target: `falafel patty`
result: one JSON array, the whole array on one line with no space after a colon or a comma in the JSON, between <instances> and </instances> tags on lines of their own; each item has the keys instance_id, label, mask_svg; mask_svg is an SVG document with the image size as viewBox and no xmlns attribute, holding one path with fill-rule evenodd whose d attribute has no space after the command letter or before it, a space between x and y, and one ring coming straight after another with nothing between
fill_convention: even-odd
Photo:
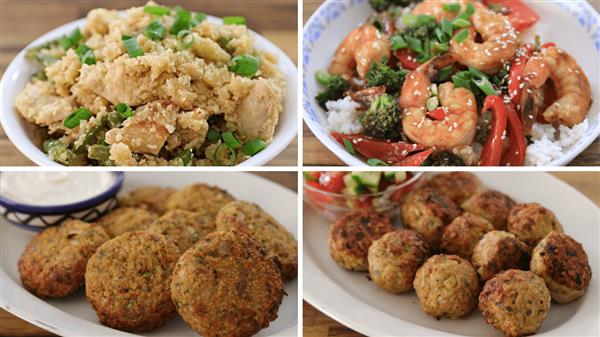
<instances>
[{"instance_id":1,"label":"falafel patty","mask_svg":"<svg viewBox=\"0 0 600 337\"><path fill-rule=\"evenodd\" d=\"M461 212L456 205L451 199L432 188L428 187L423 187L412 191L407 195L401 206L401 216L403 224L421 235L427 243L432 252L437 252L438 250L444 227L453 221Z\"/></svg>"},{"instance_id":2,"label":"falafel patty","mask_svg":"<svg viewBox=\"0 0 600 337\"><path fill-rule=\"evenodd\" d=\"M136 207L122 207L114 210L98 219L97 223L101 225L107 232L111 238L113 238L127 232L142 230L146 230L152 222L153 223L157 218L158 215L144 208Z\"/></svg>"},{"instance_id":3,"label":"falafel patty","mask_svg":"<svg viewBox=\"0 0 600 337\"><path fill-rule=\"evenodd\" d=\"M122 206L145 208L160 215L164 214L166 211L166 203L169 197L177 191L176 188L152 186L143 186L130 191L119 200Z\"/></svg>"},{"instance_id":4,"label":"falafel patty","mask_svg":"<svg viewBox=\"0 0 600 337\"><path fill-rule=\"evenodd\" d=\"M510 211L515 204L515 201L506 195L494 190L487 190L475 194L465 201L462 205L464 211L481 216L491 222L495 229L502 230L506 230L508 216Z\"/></svg>"},{"instance_id":5,"label":"falafel patty","mask_svg":"<svg viewBox=\"0 0 600 337\"><path fill-rule=\"evenodd\" d=\"M373 241L377 240L385 234L394 230L393 226L389 219L382 214L374 211L364 210L358 210L347 214L330 226L328 238L329 251L334 260L342 267L349 270L362 271L368 271L368 251Z\"/></svg>"},{"instance_id":6,"label":"falafel patty","mask_svg":"<svg viewBox=\"0 0 600 337\"><path fill-rule=\"evenodd\" d=\"M475 245L471 259L473 265L479 274L482 280L486 281L501 271L513 268L516 269L527 269L529 262L529 252L528 247L513 234L503 231L494 230L485 234L479 242Z\"/></svg>"},{"instance_id":7,"label":"falafel patty","mask_svg":"<svg viewBox=\"0 0 600 337\"><path fill-rule=\"evenodd\" d=\"M545 318L550 308L550 294L544 283L543 279L528 271L510 269L498 274L493 278L486 282L479 297L479 308L488 324L501 331L508 337L524 336L535 333Z\"/></svg>"},{"instance_id":8,"label":"falafel patty","mask_svg":"<svg viewBox=\"0 0 600 337\"><path fill-rule=\"evenodd\" d=\"M435 175L425 182L424 186L432 187L452 200L458 205L460 205L471 196L475 194L479 187L480 183L478 178L473 174L466 172L451 172L447 173L443 173Z\"/></svg>"},{"instance_id":9,"label":"falafel patty","mask_svg":"<svg viewBox=\"0 0 600 337\"><path fill-rule=\"evenodd\" d=\"M71 294L84 284L84 276L88 259L93 255L97 248L111 238L101 226L77 220L67 220L59 226L50 227L37 234L28 244L18 261L18 269L24 288L39 297L62 297Z\"/></svg>"},{"instance_id":10,"label":"falafel patty","mask_svg":"<svg viewBox=\"0 0 600 337\"><path fill-rule=\"evenodd\" d=\"M135 231L123 234L103 244L89 260L85 274L86 294L101 323L116 329L133 332L150 331L162 325L175 314L175 307L170 297L169 287L171 276L179 254L178 248L163 236L144 231Z\"/></svg>"},{"instance_id":11,"label":"falafel patty","mask_svg":"<svg viewBox=\"0 0 600 337\"><path fill-rule=\"evenodd\" d=\"M217 230L226 231L235 228L245 231L255 240L262 245L265 250L267 257L272 258L280 271L284 282L293 279L297 274L297 242L293 235L283 226L269 214L255 204L242 201L234 201L221 208L216 217L216 224Z\"/></svg>"},{"instance_id":12,"label":"falafel patty","mask_svg":"<svg viewBox=\"0 0 600 337\"><path fill-rule=\"evenodd\" d=\"M210 216L214 219L219 210L229 202L235 201L235 198L226 191L218 187L201 183L197 183L186 187L176 192L169 197L166 204L167 210L181 209Z\"/></svg>"},{"instance_id":13,"label":"falafel patty","mask_svg":"<svg viewBox=\"0 0 600 337\"><path fill-rule=\"evenodd\" d=\"M192 246L199 240L203 238L210 233L216 230L215 222L209 216L183 210L173 210L166 213L149 226L148 231L157 234L164 235L167 239L172 241L179 249L180 253L184 252Z\"/></svg>"},{"instance_id":14,"label":"falafel patty","mask_svg":"<svg viewBox=\"0 0 600 337\"><path fill-rule=\"evenodd\" d=\"M571 302L583 295L589 285L592 274L587 255L584 250L581 244L569 236L565 234L553 231L540 241L533 251L531 262L531 271L537 275L543 278L550 292L552 299L562 304Z\"/></svg>"},{"instance_id":15,"label":"falafel patty","mask_svg":"<svg viewBox=\"0 0 600 337\"><path fill-rule=\"evenodd\" d=\"M540 240L541 240L552 231L563 232L562 226L552 211L537 203L522 203L514 206L511 210L508 217L508 231L516 236L528 246L530 250L534 248Z\"/></svg>"},{"instance_id":16,"label":"falafel patty","mask_svg":"<svg viewBox=\"0 0 600 337\"><path fill-rule=\"evenodd\" d=\"M423 264L429 255L429 248L419 234L412 230L404 229L400 229L386 234L377 240L373 242L368 251L368 265L370 278L375 284L392 293L399 293L413 289L413 283L417 269Z\"/></svg>"},{"instance_id":17,"label":"falafel patty","mask_svg":"<svg viewBox=\"0 0 600 337\"><path fill-rule=\"evenodd\" d=\"M477 273L470 263L456 255L449 255L441 254L430 257L417 271L414 282L414 288L419 299L421 308L428 314L437 318L446 317L453 319L457 319L465 316L471 312L477 303L477 298L480 288Z\"/></svg>"},{"instance_id":18,"label":"falafel patty","mask_svg":"<svg viewBox=\"0 0 600 337\"><path fill-rule=\"evenodd\" d=\"M267 326L275 319L284 294L282 279L273 261L265 256L262 247L248 235L238 230L226 231L217 231L210 234L183 254L177 263L170 286L171 296L180 315L191 328L205 337L230 336L251 336Z\"/></svg>"},{"instance_id":19,"label":"falafel patty","mask_svg":"<svg viewBox=\"0 0 600 337\"><path fill-rule=\"evenodd\" d=\"M470 261L473 251L475 246L487 232L494 230L494 228L490 222L479 216L469 213L463 213L462 215L456 218L447 226L444 229L441 241L441 251L447 254L454 254Z\"/></svg>"}]
</instances>

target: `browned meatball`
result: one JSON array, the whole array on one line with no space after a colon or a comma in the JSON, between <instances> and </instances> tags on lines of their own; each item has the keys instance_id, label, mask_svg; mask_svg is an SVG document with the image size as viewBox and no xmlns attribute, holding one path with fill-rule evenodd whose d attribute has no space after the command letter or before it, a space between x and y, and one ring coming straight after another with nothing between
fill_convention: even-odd
<instances>
[{"instance_id":1,"label":"browned meatball","mask_svg":"<svg viewBox=\"0 0 600 337\"><path fill-rule=\"evenodd\" d=\"M482 238L476 245L473 250L471 261L482 279L484 281L489 279L501 271L513 268L523 269L527 269L529 261L528 247L512 234L507 232L494 230L487 233Z\"/></svg>"},{"instance_id":2,"label":"browned meatball","mask_svg":"<svg viewBox=\"0 0 600 337\"><path fill-rule=\"evenodd\" d=\"M425 182L425 186L431 187L437 190L451 199L458 205L460 205L475 193L479 187L480 183L477 177L471 173L465 172L452 172L448 173L444 173L435 175Z\"/></svg>"},{"instance_id":3,"label":"browned meatball","mask_svg":"<svg viewBox=\"0 0 600 337\"><path fill-rule=\"evenodd\" d=\"M444 227L460 214L459 209L453 201L433 188L426 187L413 190L406 197L401 206L401 216L403 224L418 233L424 238L432 252L438 251Z\"/></svg>"},{"instance_id":4,"label":"browned meatball","mask_svg":"<svg viewBox=\"0 0 600 337\"><path fill-rule=\"evenodd\" d=\"M394 229L392 224L388 218L378 212L361 210L349 213L331 225L329 231L329 236L328 240L330 253L334 260L342 267L350 270L363 271L368 271L368 250L373 242Z\"/></svg>"},{"instance_id":5,"label":"browned meatball","mask_svg":"<svg viewBox=\"0 0 600 337\"><path fill-rule=\"evenodd\" d=\"M539 241L543 239L550 231L563 232L562 226L552 211L549 210L537 203L524 203L515 205L510 211L508 219L508 231L515 235L532 249L536 246Z\"/></svg>"},{"instance_id":6,"label":"browned meatball","mask_svg":"<svg viewBox=\"0 0 600 337\"><path fill-rule=\"evenodd\" d=\"M573 301L583 295L589 285L592 274L587 255L584 250L581 244L569 236L565 234L557 232L552 232L542 239L533 251L531 263L531 271L544 279L552 298L559 303L568 303Z\"/></svg>"},{"instance_id":7,"label":"browned meatball","mask_svg":"<svg viewBox=\"0 0 600 337\"><path fill-rule=\"evenodd\" d=\"M494 230L494 229L490 222L479 216L469 213L465 213L456 218L447 226L444 229L441 241L441 249L444 253L457 255L465 259L470 260L475 246L487 232Z\"/></svg>"},{"instance_id":8,"label":"browned meatball","mask_svg":"<svg viewBox=\"0 0 600 337\"><path fill-rule=\"evenodd\" d=\"M462 204L462 208L466 211L480 216L491 222L495 229L502 230L506 230L507 226L507 221L509 213L515 203L511 198L497 191L491 190L477 193L468 199Z\"/></svg>"}]
</instances>

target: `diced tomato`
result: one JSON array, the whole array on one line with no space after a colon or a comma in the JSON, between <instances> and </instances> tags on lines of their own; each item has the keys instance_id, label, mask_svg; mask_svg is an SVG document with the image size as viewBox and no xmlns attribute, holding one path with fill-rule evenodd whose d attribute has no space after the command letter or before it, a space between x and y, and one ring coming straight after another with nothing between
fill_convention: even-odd
<instances>
[{"instance_id":1,"label":"diced tomato","mask_svg":"<svg viewBox=\"0 0 600 337\"><path fill-rule=\"evenodd\" d=\"M409 153L422 150L426 147L419 144L412 144L404 142L396 142L377 140L369 138L362 134L347 135L334 132L330 134L342 145L344 139L350 140L356 152L357 152L368 158L376 158L389 163L394 163L400 161L406 157Z\"/></svg>"},{"instance_id":2,"label":"diced tomato","mask_svg":"<svg viewBox=\"0 0 600 337\"><path fill-rule=\"evenodd\" d=\"M321 172L319 171L304 171L304 176L307 181L318 181L321 174Z\"/></svg>"},{"instance_id":3,"label":"diced tomato","mask_svg":"<svg viewBox=\"0 0 600 337\"><path fill-rule=\"evenodd\" d=\"M372 197L358 197L354 199L353 198L354 208L357 209L371 209L373 208L372 201Z\"/></svg>"},{"instance_id":4,"label":"diced tomato","mask_svg":"<svg viewBox=\"0 0 600 337\"><path fill-rule=\"evenodd\" d=\"M305 189L309 197L313 202L313 203L317 208L322 209L325 205L330 204L334 200L333 196L328 195L321 193L318 191L311 190L309 189ZM314 188L318 190L322 190L323 188L318 182L314 181L306 181L307 184Z\"/></svg>"},{"instance_id":5,"label":"diced tomato","mask_svg":"<svg viewBox=\"0 0 600 337\"><path fill-rule=\"evenodd\" d=\"M395 51L394 50L394 55L398 60L401 64L404 69L413 70L414 70L420 65L416 60L416 58L417 54L407 48L403 48Z\"/></svg>"},{"instance_id":6,"label":"diced tomato","mask_svg":"<svg viewBox=\"0 0 600 337\"><path fill-rule=\"evenodd\" d=\"M499 6L504 6L508 11L506 15L515 29L521 32L534 25L540 18L538 14L532 9L527 5L520 0L484 0L483 3L488 6L498 5Z\"/></svg>"},{"instance_id":7,"label":"diced tomato","mask_svg":"<svg viewBox=\"0 0 600 337\"><path fill-rule=\"evenodd\" d=\"M424 151L417 153L405 158L398 162L394 163L394 166L421 166L421 164L430 156L433 151L433 149L429 149Z\"/></svg>"},{"instance_id":8,"label":"diced tomato","mask_svg":"<svg viewBox=\"0 0 600 337\"><path fill-rule=\"evenodd\" d=\"M319 183L322 187L323 190L334 193L340 193L344 187L344 183L343 179L347 172L321 172L319 179Z\"/></svg>"}]
</instances>

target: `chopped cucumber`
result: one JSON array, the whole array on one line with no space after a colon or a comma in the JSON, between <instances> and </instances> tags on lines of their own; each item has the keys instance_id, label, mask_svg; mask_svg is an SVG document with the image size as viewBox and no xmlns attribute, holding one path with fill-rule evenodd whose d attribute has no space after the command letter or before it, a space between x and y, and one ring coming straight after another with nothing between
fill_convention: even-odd
<instances>
[{"instance_id":1,"label":"chopped cucumber","mask_svg":"<svg viewBox=\"0 0 600 337\"><path fill-rule=\"evenodd\" d=\"M395 181L395 177L396 173L397 172L388 171L384 172L384 180L389 181Z\"/></svg>"},{"instance_id":2,"label":"chopped cucumber","mask_svg":"<svg viewBox=\"0 0 600 337\"><path fill-rule=\"evenodd\" d=\"M352 172L351 175L354 179L359 181L360 185L363 185L373 192L377 192L379 188L379 184L381 179L381 172L375 172L369 171L371 172Z\"/></svg>"},{"instance_id":3,"label":"chopped cucumber","mask_svg":"<svg viewBox=\"0 0 600 337\"><path fill-rule=\"evenodd\" d=\"M353 187L347 186L343 188L342 193L346 195L354 196L358 195L358 192L356 187Z\"/></svg>"},{"instance_id":4,"label":"chopped cucumber","mask_svg":"<svg viewBox=\"0 0 600 337\"><path fill-rule=\"evenodd\" d=\"M397 183L404 182L406 180L407 176L405 171L398 171L400 172L395 172L395 182Z\"/></svg>"}]
</instances>

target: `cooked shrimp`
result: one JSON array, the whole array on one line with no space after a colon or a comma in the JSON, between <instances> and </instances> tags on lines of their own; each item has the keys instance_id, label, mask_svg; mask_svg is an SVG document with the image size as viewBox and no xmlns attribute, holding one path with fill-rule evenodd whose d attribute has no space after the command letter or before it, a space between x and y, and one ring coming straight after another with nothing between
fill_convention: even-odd
<instances>
[{"instance_id":1,"label":"cooked shrimp","mask_svg":"<svg viewBox=\"0 0 600 337\"><path fill-rule=\"evenodd\" d=\"M483 5L477 2L472 2L475 8L475 12L470 19L472 26L468 27L468 38L462 42L458 42L453 39L450 46L450 51L457 62L467 66L471 66L489 74L495 73L500 69L504 62L511 60L515 54L518 48L516 31L506 16L493 12ZM476 36L478 32L480 34L483 42L476 42Z\"/></svg>"},{"instance_id":2,"label":"cooked shrimp","mask_svg":"<svg viewBox=\"0 0 600 337\"><path fill-rule=\"evenodd\" d=\"M457 14L452 12L444 10L443 5L446 3L458 3L456 2L464 3L464 0L460 1L454 0L426 0L417 4L414 8L411 13L414 15L431 15L435 17L439 21L443 18L452 19Z\"/></svg>"},{"instance_id":3,"label":"cooked shrimp","mask_svg":"<svg viewBox=\"0 0 600 337\"><path fill-rule=\"evenodd\" d=\"M447 82L438 86L438 96L441 106L445 113L446 117L440 120L432 119L427 116L426 104L430 94L431 78L436 72L434 66L435 59L432 59L410 73L405 80L400 97L400 106L404 108L402 120L404 133L414 142L420 144L445 150L449 150L471 144L475 134L478 117L475 97L472 92L464 88L455 88L453 83Z\"/></svg>"},{"instance_id":4,"label":"cooked shrimp","mask_svg":"<svg viewBox=\"0 0 600 337\"><path fill-rule=\"evenodd\" d=\"M355 70L358 74L359 78L364 79L372 62L377 61L384 57L390 58L390 44L388 38L379 32L377 28L370 24L364 24L351 32L338 47L332 61L329 70L331 74L342 76L349 79L354 76Z\"/></svg>"},{"instance_id":5,"label":"cooked shrimp","mask_svg":"<svg viewBox=\"0 0 600 337\"><path fill-rule=\"evenodd\" d=\"M550 79L554 87L556 98L543 112L544 119L550 123L561 124L571 127L583 121L591 105L591 89L588 79L583 71L572 56L557 47L551 46L542 50L530 58L526 64L522 74L524 81L524 90L520 105L527 109L540 110L545 103L543 98L533 104L531 102L534 96L543 92L540 88ZM537 113L532 112L528 114L533 118Z\"/></svg>"}]
</instances>

